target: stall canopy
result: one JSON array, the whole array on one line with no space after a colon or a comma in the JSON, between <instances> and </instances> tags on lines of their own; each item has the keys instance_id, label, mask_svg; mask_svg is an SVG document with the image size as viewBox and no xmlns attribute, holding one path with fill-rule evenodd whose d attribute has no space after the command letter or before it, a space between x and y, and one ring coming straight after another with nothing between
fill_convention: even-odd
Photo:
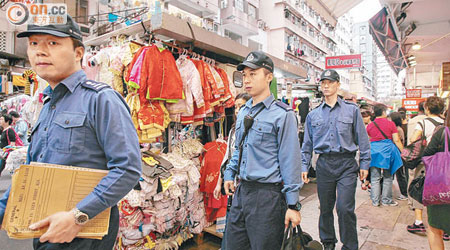
<instances>
[{"instance_id":1,"label":"stall canopy","mask_svg":"<svg viewBox=\"0 0 450 250\"><path fill-rule=\"evenodd\" d=\"M376 15L372 17L369 21L370 30L375 42L379 48L386 58L387 62L391 65L392 69L398 74L402 69L407 67L407 65L404 54L402 50L401 41L395 33L394 28L394 24L392 20L388 17L388 13L386 8L382 8Z\"/></svg>"}]
</instances>

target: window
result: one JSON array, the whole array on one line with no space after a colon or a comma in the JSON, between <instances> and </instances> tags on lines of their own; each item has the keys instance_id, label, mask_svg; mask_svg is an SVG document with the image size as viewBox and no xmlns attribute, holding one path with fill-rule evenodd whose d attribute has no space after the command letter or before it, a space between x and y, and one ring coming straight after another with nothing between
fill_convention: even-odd
<instances>
[{"instance_id":1,"label":"window","mask_svg":"<svg viewBox=\"0 0 450 250\"><path fill-rule=\"evenodd\" d=\"M235 7L242 12L245 12L244 5L244 0L235 0Z\"/></svg>"},{"instance_id":2,"label":"window","mask_svg":"<svg viewBox=\"0 0 450 250\"><path fill-rule=\"evenodd\" d=\"M363 34L365 33L366 27L365 26L361 26L360 29L360 33Z\"/></svg>"},{"instance_id":3,"label":"window","mask_svg":"<svg viewBox=\"0 0 450 250\"><path fill-rule=\"evenodd\" d=\"M6 32L2 32L4 31L0 32L0 51L6 52Z\"/></svg>"},{"instance_id":4,"label":"window","mask_svg":"<svg viewBox=\"0 0 450 250\"><path fill-rule=\"evenodd\" d=\"M248 14L249 16L255 18L253 19L257 19L257 11L256 7L250 4L248 6Z\"/></svg>"}]
</instances>

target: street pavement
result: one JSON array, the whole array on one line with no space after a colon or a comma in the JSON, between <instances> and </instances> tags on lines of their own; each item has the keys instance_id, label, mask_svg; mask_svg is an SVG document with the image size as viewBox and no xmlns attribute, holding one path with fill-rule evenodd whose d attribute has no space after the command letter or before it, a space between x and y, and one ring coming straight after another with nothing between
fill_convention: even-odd
<instances>
[{"instance_id":1,"label":"street pavement","mask_svg":"<svg viewBox=\"0 0 450 250\"><path fill-rule=\"evenodd\" d=\"M356 194L356 209L358 228L359 245L361 250L379 250L383 249L396 250L425 250L429 249L428 242L425 235L417 235L406 232L406 226L414 221L414 212L410 210L406 201L399 201L399 207L372 207L368 191L362 191L359 185ZM301 191L302 203L302 220L301 225L303 230L311 235L314 239L319 240L318 224L319 214L319 203L316 191L316 184L312 183L304 186ZM12 240L7 237L5 231L0 231L0 250L25 250L32 249L32 240ZM190 242L181 249L213 250L221 247L216 239L211 241L206 241L203 246L198 246L194 243ZM11 182L11 174L4 172L0 178L0 194L3 194ZM337 216L335 213L335 226L337 235L339 240L339 228L337 222ZM399 196L398 188L394 184L394 197ZM445 242L445 248L450 250L450 242ZM341 249L342 245L339 241L335 249ZM424 223L427 224L425 218Z\"/></svg>"}]
</instances>

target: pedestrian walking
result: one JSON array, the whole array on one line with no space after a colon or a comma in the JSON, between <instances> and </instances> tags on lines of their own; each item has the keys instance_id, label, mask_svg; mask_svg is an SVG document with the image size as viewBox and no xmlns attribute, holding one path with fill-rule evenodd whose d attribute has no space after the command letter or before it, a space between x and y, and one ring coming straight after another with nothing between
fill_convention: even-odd
<instances>
[{"instance_id":1,"label":"pedestrian walking","mask_svg":"<svg viewBox=\"0 0 450 250\"><path fill-rule=\"evenodd\" d=\"M344 249L358 250L358 239L356 227L355 202L355 196L358 172L361 180L366 180L370 163L370 146L364 123L358 107L355 103L346 101L338 97L338 92L340 85L340 76L335 70L325 70L321 75L320 82L324 98L324 102L308 114L305 125L305 136L302 148L302 178L304 182L308 182L307 174L313 151L320 155L317 164L317 187L320 204L320 211L319 228L320 238L326 250L334 249L337 242L335 232L333 210L336 204L339 224L340 238ZM359 148L360 152L359 167L354 157Z\"/></svg>"},{"instance_id":2,"label":"pedestrian walking","mask_svg":"<svg viewBox=\"0 0 450 250\"><path fill-rule=\"evenodd\" d=\"M227 215L226 238L227 249L250 249L255 250L280 249L283 241L284 230L290 223L294 226L300 224L301 217L300 213L299 190L302 185L300 163L300 149L297 131L298 125L294 111L286 105L276 101L270 91L270 83L273 78L274 65L272 60L263 52L257 51L250 53L237 69L243 73L245 91L252 97L241 109L238 115L236 123L236 146L231 159L225 170L224 177L225 183L224 187L227 195L233 195L232 205ZM236 176L241 180L236 188L234 182Z\"/></svg>"},{"instance_id":3,"label":"pedestrian walking","mask_svg":"<svg viewBox=\"0 0 450 250\"><path fill-rule=\"evenodd\" d=\"M429 229L427 233L429 244L431 250L444 250L444 240L448 241L449 237L448 233L450 232L450 204L442 204L440 205L431 205L427 206L427 210ZM447 109L446 119L443 127L436 131L427 147L426 147L424 152L424 156L430 156L435 154L439 152L444 152L446 143L445 142L447 139L447 148L450 143L450 136L444 137L446 128L450 128L450 114L448 110L450 110L450 103ZM443 165L438 167L449 168L450 166L445 166ZM447 190L450 190L450 187L446 186ZM426 176L431 178L430 173Z\"/></svg>"},{"instance_id":4,"label":"pedestrian walking","mask_svg":"<svg viewBox=\"0 0 450 250\"><path fill-rule=\"evenodd\" d=\"M433 96L427 98L424 105L425 112L426 116L423 120L418 122L415 128L415 130L411 137L411 142L415 142L424 136L426 138L427 144L429 144L435 130L436 126L442 125L444 121L440 116L445 107L444 102L441 98ZM412 199L412 207L415 213L415 220L413 224L407 226L407 231L411 233L425 233L426 231L425 227L423 223L423 212L424 206L416 200ZM420 175L425 174L425 168L422 162L415 169L413 179L417 178Z\"/></svg>"},{"instance_id":5,"label":"pedestrian walking","mask_svg":"<svg viewBox=\"0 0 450 250\"><path fill-rule=\"evenodd\" d=\"M31 225L30 230L47 227L47 231L40 238L33 241L33 247L40 250L49 249L113 249L119 226L119 213L116 205L138 182L141 172L140 150L137 134L131 119L130 112L123 98L107 84L87 80L86 75L80 66L84 51L79 25L68 15L66 24L40 26L28 24L27 31L19 33L17 37L28 37L28 46L27 53L33 70L50 84L43 92L44 105L38 120L32 130L28 156L29 161L82 167L94 169L109 170L108 174L102 179L91 193L68 211L61 211ZM109 207L111 211L108 234L100 240L75 237L88 221ZM0 201L0 219L3 219L4 212L9 194L9 188Z\"/></svg>"},{"instance_id":6,"label":"pedestrian walking","mask_svg":"<svg viewBox=\"0 0 450 250\"><path fill-rule=\"evenodd\" d=\"M395 177L397 178L397 182L401 193L399 197L396 198L399 200L407 200L408 198L408 194L407 190L409 177L408 170L405 166L403 166L395 172ZM402 127L402 123L403 119L401 114L398 112L394 112L389 115L389 117L391 120L395 125L398 131L398 135L401 142L404 147L406 141L405 134Z\"/></svg>"},{"instance_id":7,"label":"pedestrian walking","mask_svg":"<svg viewBox=\"0 0 450 250\"><path fill-rule=\"evenodd\" d=\"M370 138L371 144L371 160L370 167L371 183L372 187L371 192L372 205L377 206L381 205L386 206L398 206L398 203L392 199L392 188L393 176L398 169L403 165L400 153L403 149L403 145L400 139L399 133L395 123L387 119L386 110L386 106L382 104L378 104L374 106L375 120L367 126L367 132Z\"/></svg>"}]
</instances>

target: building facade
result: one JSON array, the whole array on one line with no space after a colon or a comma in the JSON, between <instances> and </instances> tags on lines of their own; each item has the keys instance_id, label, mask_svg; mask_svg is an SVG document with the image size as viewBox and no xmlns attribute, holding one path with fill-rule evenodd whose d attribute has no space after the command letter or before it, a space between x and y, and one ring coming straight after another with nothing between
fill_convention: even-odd
<instances>
[{"instance_id":1,"label":"building facade","mask_svg":"<svg viewBox=\"0 0 450 250\"><path fill-rule=\"evenodd\" d=\"M371 35L369 30L369 26L368 22L362 22L358 23L355 23L353 27L353 34L352 41L354 52L357 54L361 54L362 60L362 70L360 70L364 77L368 79L364 84L364 88L368 91L366 95L373 100L374 100L377 95L376 89L377 75L377 54L378 49Z\"/></svg>"}]
</instances>

